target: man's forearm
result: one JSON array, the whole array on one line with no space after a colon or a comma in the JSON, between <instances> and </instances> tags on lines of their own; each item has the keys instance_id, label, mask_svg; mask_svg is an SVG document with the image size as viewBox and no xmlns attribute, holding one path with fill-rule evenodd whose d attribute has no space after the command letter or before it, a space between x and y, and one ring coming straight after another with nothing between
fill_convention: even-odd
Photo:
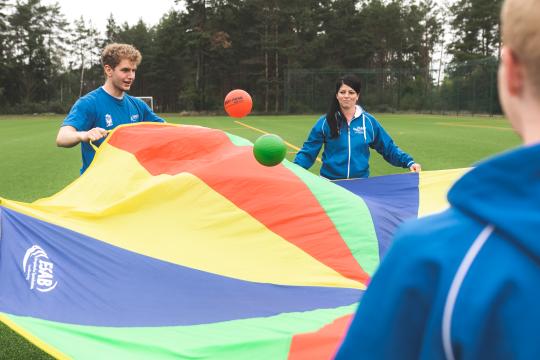
<instances>
[{"instance_id":1,"label":"man's forearm","mask_svg":"<svg viewBox=\"0 0 540 360\"><path fill-rule=\"evenodd\" d=\"M87 141L87 136L86 132L81 132L77 131L74 127L70 126L64 126L59 129L56 141L57 146L62 147L72 147L78 144L83 141Z\"/></svg>"}]
</instances>

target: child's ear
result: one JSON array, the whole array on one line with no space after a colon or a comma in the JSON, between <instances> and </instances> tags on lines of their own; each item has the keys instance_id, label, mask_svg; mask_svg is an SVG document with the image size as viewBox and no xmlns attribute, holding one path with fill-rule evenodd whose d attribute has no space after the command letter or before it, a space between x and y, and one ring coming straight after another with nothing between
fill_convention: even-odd
<instances>
[{"instance_id":1,"label":"child's ear","mask_svg":"<svg viewBox=\"0 0 540 360\"><path fill-rule=\"evenodd\" d=\"M524 80L523 65L513 51L509 48L506 47L502 49L501 57L502 65L505 71L505 80L508 92L512 95L518 95L522 92L524 84Z\"/></svg>"}]
</instances>

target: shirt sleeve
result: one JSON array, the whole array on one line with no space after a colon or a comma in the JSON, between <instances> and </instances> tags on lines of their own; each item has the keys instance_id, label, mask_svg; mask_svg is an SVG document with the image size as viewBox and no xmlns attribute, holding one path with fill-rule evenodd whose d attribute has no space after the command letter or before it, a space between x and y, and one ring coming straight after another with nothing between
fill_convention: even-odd
<instances>
[{"instance_id":1,"label":"shirt sleeve","mask_svg":"<svg viewBox=\"0 0 540 360\"><path fill-rule=\"evenodd\" d=\"M408 168L415 163L412 157L398 147L390 136L380 124L372 117L367 117L367 119L371 124L373 128L374 139L370 146L383 156L386 161L395 166L406 168Z\"/></svg>"},{"instance_id":2,"label":"shirt sleeve","mask_svg":"<svg viewBox=\"0 0 540 360\"><path fill-rule=\"evenodd\" d=\"M94 127L96 115L95 110L91 103L88 99L83 97L77 100L64 120L61 126L70 126L74 127L78 131L88 131Z\"/></svg>"},{"instance_id":3,"label":"shirt sleeve","mask_svg":"<svg viewBox=\"0 0 540 360\"><path fill-rule=\"evenodd\" d=\"M152 110L148 105L148 104L143 101L139 101L142 103L143 109L143 121L152 122L158 122L163 123L166 121L165 120L155 114Z\"/></svg>"},{"instance_id":4,"label":"shirt sleeve","mask_svg":"<svg viewBox=\"0 0 540 360\"><path fill-rule=\"evenodd\" d=\"M325 140L324 130L323 132L324 119L322 117L315 125L312 129L307 139L304 143L302 147L296 155L293 162L306 169L308 169L312 166L316 159Z\"/></svg>"}]
</instances>

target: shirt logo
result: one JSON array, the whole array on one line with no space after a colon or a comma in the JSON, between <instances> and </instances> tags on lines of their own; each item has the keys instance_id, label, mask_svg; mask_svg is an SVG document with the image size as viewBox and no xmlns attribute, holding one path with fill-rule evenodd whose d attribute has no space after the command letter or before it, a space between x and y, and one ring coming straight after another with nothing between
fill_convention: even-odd
<instances>
[{"instance_id":1,"label":"shirt logo","mask_svg":"<svg viewBox=\"0 0 540 360\"><path fill-rule=\"evenodd\" d=\"M363 134L364 132L364 131L363 127L357 126L359 127L354 127L353 130L354 133L359 134Z\"/></svg>"},{"instance_id":2,"label":"shirt logo","mask_svg":"<svg viewBox=\"0 0 540 360\"><path fill-rule=\"evenodd\" d=\"M110 127L114 125L113 124L112 118L110 114L107 114L105 115L106 127Z\"/></svg>"},{"instance_id":3,"label":"shirt logo","mask_svg":"<svg viewBox=\"0 0 540 360\"><path fill-rule=\"evenodd\" d=\"M34 245L28 249L25 254L22 265L25 276L31 290L35 289L41 292L48 292L52 290L58 285L54 278L54 265L50 260L46 252L38 245Z\"/></svg>"},{"instance_id":4,"label":"shirt logo","mask_svg":"<svg viewBox=\"0 0 540 360\"><path fill-rule=\"evenodd\" d=\"M134 114L133 116L132 114L130 118L131 122L137 122L139 118L139 115L138 114Z\"/></svg>"}]
</instances>

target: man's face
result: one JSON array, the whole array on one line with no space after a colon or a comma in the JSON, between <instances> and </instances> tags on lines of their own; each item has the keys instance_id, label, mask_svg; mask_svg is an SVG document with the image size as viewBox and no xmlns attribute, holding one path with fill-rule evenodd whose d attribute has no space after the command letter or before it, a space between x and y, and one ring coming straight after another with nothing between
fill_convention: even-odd
<instances>
[{"instance_id":1,"label":"man's face","mask_svg":"<svg viewBox=\"0 0 540 360\"><path fill-rule=\"evenodd\" d=\"M105 71L112 85L118 90L124 92L129 90L134 80L137 67L135 63L127 59L123 59L114 69L107 65L105 65Z\"/></svg>"}]
</instances>

